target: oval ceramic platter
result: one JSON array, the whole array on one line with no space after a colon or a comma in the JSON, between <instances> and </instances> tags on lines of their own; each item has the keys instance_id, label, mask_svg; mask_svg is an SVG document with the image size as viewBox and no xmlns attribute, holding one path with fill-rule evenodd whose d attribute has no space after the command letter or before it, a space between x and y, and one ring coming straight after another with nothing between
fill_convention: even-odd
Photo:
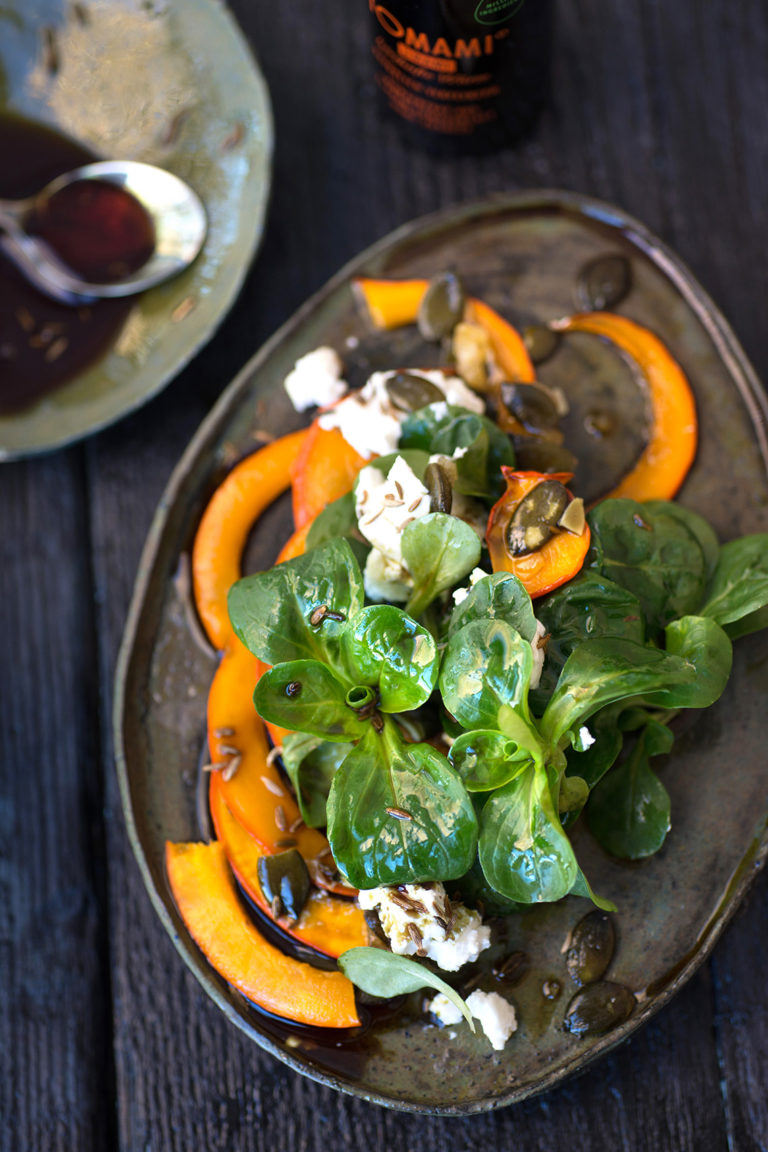
<instances>
[{"instance_id":1,"label":"oval ceramic platter","mask_svg":"<svg viewBox=\"0 0 768 1152\"><path fill-rule=\"evenodd\" d=\"M679 500L710 517L722 539L768 529L767 399L723 317L673 254L638 223L604 205L566 193L545 192L464 207L404 226L347 266L262 348L227 390L181 459L156 516L142 562L119 663L116 699L116 748L123 800L133 845L154 905L185 961L223 1012L264 1048L309 1077L381 1104L430 1113L469 1113L502 1106L549 1087L618 1043L657 1012L703 961L766 854L765 698L768 691L768 632L737 641L734 672L724 697L679 736L662 774L672 799L673 827L661 852L644 862L620 863L606 856L579 824L574 831L579 858L596 891L615 902L619 945L607 977L633 990L638 1004L629 1021L605 1036L578 1039L562 1030L564 1010L575 989L567 977L562 950L568 932L590 906L576 897L523 912L511 921L509 945L527 954L530 968L513 992L521 1027L500 1054L464 1025L441 1029L419 1016L382 1018L354 1038L285 1026L250 1006L217 975L191 940L174 906L163 869L164 842L203 838L197 782L204 737L205 699L216 659L196 644L180 572L206 500L232 460L254 449L263 433L280 434L301 425L280 385L298 356L325 342L342 351L350 380L360 382L371 368L435 362L410 328L384 335L371 333L357 307L350 283L353 275L427 276L451 266L460 272L469 290L518 322L549 319L573 311L577 271L591 257L619 251L631 260L635 286L617 310L656 330L682 364L695 391L701 430L700 451ZM630 369L598 341L583 336L542 367L542 378L565 387L572 407L565 443L575 444L595 395L623 416L637 405ZM286 500L252 533L248 566L268 567L291 528ZM616 463L581 443L593 466L584 470L580 491L606 483ZM549 1000L541 992L547 981L561 984L561 996Z\"/></svg>"},{"instance_id":2,"label":"oval ceramic platter","mask_svg":"<svg viewBox=\"0 0 768 1152\"><path fill-rule=\"evenodd\" d=\"M167 168L189 182L204 201L209 217L209 234L202 255L187 273L138 297L108 355L76 378L21 412L0 417L0 461L60 447L109 424L147 401L172 379L210 337L233 302L261 237L269 192L272 146L272 117L267 89L248 47L229 12L218 0L169 0L147 5L131 0L13 0L0 6L0 110L47 124L105 158L136 159Z\"/></svg>"}]
</instances>

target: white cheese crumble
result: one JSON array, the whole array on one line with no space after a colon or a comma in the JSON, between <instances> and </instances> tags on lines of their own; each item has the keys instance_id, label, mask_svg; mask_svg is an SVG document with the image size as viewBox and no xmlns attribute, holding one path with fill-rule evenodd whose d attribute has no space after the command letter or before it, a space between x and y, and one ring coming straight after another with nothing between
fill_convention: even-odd
<instances>
[{"instance_id":1,"label":"white cheese crumble","mask_svg":"<svg viewBox=\"0 0 768 1152\"><path fill-rule=\"evenodd\" d=\"M402 549L402 532L410 521L425 515L430 512L430 497L427 490L403 458L398 455L386 477L373 463L361 470L356 487L356 513L359 531L373 546L367 558L364 574L364 585L367 596L373 600L390 600L398 603L407 601L414 583L403 562Z\"/></svg>"},{"instance_id":2,"label":"white cheese crumble","mask_svg":"<svg viewBox=\"0 0 768 1152\"><path fill-rule=\"evenodd\" d=\"M331 410L319 418L320 426L327 429L338 428L347 442L363 457L388 454L396 450L399 441L401 424L409 414L392 405L386 384L389 379L398 373L396 369L382 372L374 372L360 391L348 396ZM483 399L468 388L458 377L445 375L441 370L409 370L409 373L423 377L437 386L446 397L447 403L458 405L479 413L485 412Z\"/></svg>"},{"instance_id":3,"label":"white cheese crumble","mask_svg":"<svg viewBox=\"0 0 768 1152\"><path fill-rule=\"evenodd\" d=\"M439 882L428 886L409 884L398 887L385 886L358 892L358 905L365 910L377 909L382 929L390 941L392 952L401 955L414 955L420 952L446 971L458 971L464 964L476 960L481 951L489 947L491 942L490 928L483 925L480 915L459 903L448 900L444 886Z\"/></svg>"},{"instance_id":4,"label":"white cheese crumble","mask_svg":"<svg viewBox=\"0 0 768 1152\"><path fill-rule=\"evenodd\" d=\"M533 663L529 686L531 690L537 688L540 682L547 647L539 642L547 635L546 628L537 618L536 623L536 632L531 641L531 646L533 657Z\"/></svg>"},{"instance_id":5,"label":"white cheese crumble","mask_svg":"<svg viewBox=\"0 0 768 1152\"><path fill-rule=\"evenodd\" d=\"M490 574L479 567L475 567L469 575L469 586L456 588L452 594L454 601L456 605L460 604L469 594L470 589L482 579Z\"/></svg>"},{"instance_id":6,"label":"white cheese crumble","mask_svg":"<svg viewBox=\"0 0 768 1152\"><path fill-rule=\"evenodd\" d=\"M476 990L466 999L466 1003L473 1017L478 1019L494 1050L502 1050L510 1036L517 1030L517 1020L514 1006L502 996L495 992L487 993ZM443 993L438 993L430 1002L430 1010L443 1026L459 1023L464 1018L457 1006Z\"/></svg>"},{"instance_id":7,"label":"white cheese crumble","mask_svg":"<svg viewBox=\"0 0 768 1152\"><path fill-rule=\"evenodd\" d=\"M578 751L585 751L596 742L596 738L591 733L587 726L582 726L579 730L576 744L575 746Z\"/></svg>"},{"instance_id":8,"label":"white cheese crumble","mask_svg":"<svg viewBox=\"0 0 768 1152\"><path fill-rule=\"evenodd\" d=\"M298 411L304 411L314 406L327 406L335 403L343 397L347 390L347 383L342 379L343 365L337 353L332 347L321 346L298 359L294 367L285 379L284 386L294 408Z\"/></svg>"}]
</instances>

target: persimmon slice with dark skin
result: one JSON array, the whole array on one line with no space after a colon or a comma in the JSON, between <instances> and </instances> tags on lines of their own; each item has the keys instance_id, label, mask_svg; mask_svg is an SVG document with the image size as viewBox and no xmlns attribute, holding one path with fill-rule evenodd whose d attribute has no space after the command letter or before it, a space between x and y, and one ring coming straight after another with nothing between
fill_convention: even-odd
<instances>
[{"instance_id":1,"label":"persimmon slice with dark skin","mask_svg":"<svg viewBox=\"0 0 768 1152\"><path fill-rule=\"evenodd\" d=\"M176 906L190 934L216 971L250 1001L270 1012L298 1023L330 1028L347 1028L359 1025L353 985L341 972L321 970L286 955L267 941L250 920L239 899L223 846L218 840L210 843L166 843L166 870Z\"/></svg>"},{"instance_id":2,"label":"persimmon slice with dark skin","mask_svg":"<svg viewBox=\"0 0 768 1152\"><path fill-rule=\"evenodd\" d=\"M553 330L565 333L578 332L594 334L611 342L633 360L640 371L647 393L651 417L648 443L632 468L607 496L611 498L628 498L641 501L656 499L671 500L680 488L695 457L698 433L694 397L685 374L660 339L650 330L623 316L608 312L588 312L574 315L551 323Z\"/></svg>"},{"instance_id":3,"label":"persimmon slice with dark skin","mask_svg":"<svg viewBox=\"0 0 768 1152\"><path fill-rule=\"evenodd\" d=\"M278 919L279 926L293 937L327 955L337 957L348 948L366 945L368 941L367 930L363 913L354 902L337 897L323 891L312 891L297 921L293 923L286 919ZM217 837L223 845L229 864L245 892L266 914L271 915L271 909L263 894L258 874L258 859L265 854L264 850L231 813L224 799L221 777L213 775L209 790L209 806Z\"/></svg>"},{"instance_id":4,"label":"persimmon slice with dark skin","mask_svg":"<svg viewBox=\"0 0 768 1152\"><path fill-rule=\"evenodd\" d=\"M565 530L554 530L542 547L516 555L510 547L510 525L521 502L540 485L554 481L564 486L573 476L569 473L546 474L535 472L516 472L508 467L501 468L507 484L507 490L490 512L486 537L493 571L510 571L518 577L532 598L546 594L574 577L582 568L590 543L589 526L585 523L579 535ZM565 488L568 497L572 498L571 493Z\"/></svg>"}]
</instances>

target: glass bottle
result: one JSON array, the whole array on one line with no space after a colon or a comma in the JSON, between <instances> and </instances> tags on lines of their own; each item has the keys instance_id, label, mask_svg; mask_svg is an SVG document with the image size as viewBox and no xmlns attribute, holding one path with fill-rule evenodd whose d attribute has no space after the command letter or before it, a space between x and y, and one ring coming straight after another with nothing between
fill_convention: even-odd
<instances>
[{"instance_id":1,"label":"glass bottle","mask_svg":"<svg viewBox=\"0 0 768 1152\"><path fill-rule=\"evenodd\" d=\"M549 88L551 0L368 0L372 27L372 49L376 80L386 108L397 117L408 142L435 153L484 152L517 141L533 124L546 99Z\"/></svg>"}]
</instances>

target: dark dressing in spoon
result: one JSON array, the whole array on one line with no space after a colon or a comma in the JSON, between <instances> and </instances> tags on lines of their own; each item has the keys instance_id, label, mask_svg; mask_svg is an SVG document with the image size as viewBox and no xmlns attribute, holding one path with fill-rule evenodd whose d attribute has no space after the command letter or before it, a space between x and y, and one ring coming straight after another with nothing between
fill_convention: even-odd
<instances>
[{"instance_id":1,"label":"dark dressing in spoon","mask_svg":"<svg viewBox=\"0 0 768 1152\"><path fill-rule=\"evenodd\" d=\"M133 306L132 300L104 300L92 305L73 307L52 301L32 287L4 254L0 251L0 413L9 414L26 408L57 387L74 378L105 355L115 340ZM97 159L89 150L49 128L16 116L0 113L0 198L18 199L33 195L56 176Z\"/></svg>"},{"instance_id":2,"label":"dark dressing in spoon","mask_svg":"<svg viewBox=\"0 0 768 1152\"><path fill-rule=\"evenodd\" d=\"M116 184L107 180L81 179L62 187L29 213L24 223L27 232L44 240L64 262L84 279L93 283L107 283L117 281L140 269L152 255L155 247L155 234L153 220L142 204L131 194Z\"/></svg>"}]
</instances>

